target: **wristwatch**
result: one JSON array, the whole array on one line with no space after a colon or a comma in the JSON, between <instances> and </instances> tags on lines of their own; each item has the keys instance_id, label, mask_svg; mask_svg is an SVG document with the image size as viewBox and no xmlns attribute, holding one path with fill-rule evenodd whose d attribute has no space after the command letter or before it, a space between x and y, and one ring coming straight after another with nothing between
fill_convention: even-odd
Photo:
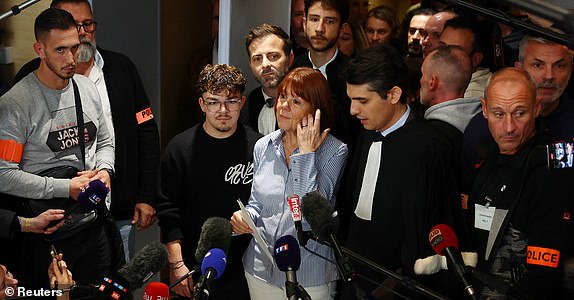
<instances>
[{"instance_id":1,"label":"wristwatch","mask_svg":"<svg viewBox=\"0 0 574 300\"><path fill-rule=\"evenodd\" d=\"M108 173L111 180L115 179L115 173L112 169L108 168L103 168L99 170L104 170Z\"/></svg>"}]
</instances>

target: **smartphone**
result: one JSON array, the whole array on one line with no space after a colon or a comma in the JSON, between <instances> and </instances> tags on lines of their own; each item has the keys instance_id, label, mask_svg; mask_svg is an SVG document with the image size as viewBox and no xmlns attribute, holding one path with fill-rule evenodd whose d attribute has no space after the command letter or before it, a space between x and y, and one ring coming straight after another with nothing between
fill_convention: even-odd
<instances>
[{"instance_id":1,"label":"smartphone","mask_svg":"<svg viewBox=\"0 0 574 300\"><path fill-rule=\"evenodd\" d=\"M553 169L570 168L574 167L574 142L564 142L560 141L558 142L554 142L548 145L547 146L547 162L548 168Z\"/></svg>"},{"instance_id":2,"label":"smartphone","mask_svg":"<svg viewBox=\"0 0 574 300\"><path fill-rule=\"evenodd\" d=\"M59 260L59 256L57 251L54 245L52 244L50 247L50 251L51 257L56 259Z\"/></svg>"},{"instance_id":3,"label":"smartphone","mask_svg":"<svg viewBox=\"0 0 574 300\"><path fill-rule=\"evenodd\" d=\"M62 270L60 264L60 259L59 254L56 249L54 245L52 244L50 247L50 254L53 259L55 258L57 262L58 268L61 272Z\"/></svg>"}]
</instances>

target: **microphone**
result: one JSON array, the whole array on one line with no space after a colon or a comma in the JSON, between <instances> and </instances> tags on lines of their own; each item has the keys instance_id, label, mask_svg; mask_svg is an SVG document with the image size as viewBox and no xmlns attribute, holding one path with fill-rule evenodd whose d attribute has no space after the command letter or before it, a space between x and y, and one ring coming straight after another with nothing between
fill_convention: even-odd
<instances>
[{"instance_id":1,"label":"microphone","mask_svg":"<svg viewBox=\"0 0 574 300\"><path fill-rule=\"evenodd\" d=\"M135 254L134 258L118 270L117 274L104 277L100 284L84 286L75 285L70 288L70 296L72 299L88 297L90 299L129 299L133 298L130 292L139 288L154 274L160 270L167 262L168 258L168 252L164 245L158 241L154 241L147 245Z\"/></svg>"},{"instance_id":2,"label":"microphone","mask_svg":"<svg viewBox=\"0 0 574 300\"><path fill-rule=\"evenodd\" d=\"M227 219L220 217L210 217L203 223L195 254L195 259L197 262L201 262L209 251L214 248L218 248L222 250L226 253L230 246L232 233L232 226Z\"/></svg>"},{"instance_id":3,"label":"microphone","mask_svg":"<svg viewBox=\"0 0 574 300\"><path fill-rule=\"evenodd\" d=\"M331 240L332 243L337 255L337 261L341 274L346 282L351 282L356 274L348 258L343 254L339 243L335 235L339 227L339 221L337 212L333 210L324 196L317 191L314 191L306 194L303 198L301 207L303 216L307 221L310 224L313 235L325 240Z\"/></svg>"},{"instance_id":4,"label":"microphone","mask_svg":"<svg viewBox=\"0 0 574 300\"><path fill-rule=\"evenodd\" d=\"M301 220L301 211L300 200L299 196L295 195L288 196L288 202L297 233L297 239L299 240L299 244L304 247L309 239L309 233L304 231L303 230Z\"/></svg>"},{"instance_id":5,"label":"microphone","mask_svg":"<svg viewBox=\"0 0 574 300\"><path fill-rule=\"evenodd\" d=\"M169 289L167 285L161 282L151 282L146 286L145 291L142 300L169 300Z\"/></svg>"},{"instance_id":6,"label":"microphone","mask_svg":"<svg viewBox=\"0 0 574 300\"><path fill-rule=\"evenodd\" d=\"M101 180L97 179L90 182L84 186L77 197L77 201L72 204L64 213L64 220L74 212L80 210L84 212L88 212L96 208L98 204L102 203L105 198L106 198L109 191L105 184ZM52 221L43 229L45 230L58 224L62 219Z\"/></svg>"},{"instance_id":7,"label":"microphone","mask_svg":"<svg viewBox=\"0 0 574 300\"><path fill-rule=\"evenodd\" d=\"M227 219L219 217L210 217L203 224L195 254L195 260L200 263L204 258L206 254L210 249L217 248L221 249L226 253L231 243L232 229L231 225ZM169 285L170 289L177 285L200 269L196 266L187 273L179 278Z\"/></svg>"},{"instance_id":8,"label":"microphone","mask_svg":"<svg viewBox=\"0 0 574 300\"><path fill-rule=\"evenodd\" d=\"M180 277L175 281L171 284L169 285L169 289L170 289L176 286L184 280L188 278L190 276L197 272L198 272L199 269L196 265L193 269L184 275Z\"/></svg>"},{"instance_id":9,"label":"microphone","mask_svg":"<svg viewBox=\"0 0 574 300\"><path fill-rule=\"evenodd\" d=\"M465 270L465 268L461 254L458 250L458 240L452 228L445 224L439 224L432 228L429 234L429 241L434 251L439 255L446 256L448 263L448 268L453 271L456 276L462 281L466 292L471 299L476 299L475 291L469 280Z\"/></svg>"},{"instance_id":10,"label":"microphone","mask_svg":"<svg viewBox=\"0 0 574 300\"><path fill-rule=\"evenodd\" d=\"M274 257L277 265L280 270L286 273L286 283L285 281L286 297L290 300L298 300L296 299L310 300L311 298L301 285L298 284L296 276L296 271L299 269L301 260L300 249L296 239L290 235L279 238L276 242L274 248Z\"/></svg>"},{"instance_id":11,"label":"microphone","mask_svg":"<svg viewBox=\"0 0 574 300\"><path fill-rule=\"evenodd\" d=\"M118 270L118 275L126 279L129 284L128 286L132 291L139 288L156 273L160 271L162 267L166 265L168 258L168 253L165 245L158 241L153 241L137 252L133 259L131 260Z\"/></svg>"},{"instance_id":12,"label":"microphone","mask_svg":"<svg viewBox=\"0 0 574 300\"><path fill-rule=\"evenodd\" d=\"M201 300L208 299L214 286L215 280L219 279L222 275L225 269L226 265L226 253L221 249L215 248L208 251L203 259L202 266L201 264L202 275L199 280L196 286L194 293L194 300Z\"/></svg>"}]
</instances>

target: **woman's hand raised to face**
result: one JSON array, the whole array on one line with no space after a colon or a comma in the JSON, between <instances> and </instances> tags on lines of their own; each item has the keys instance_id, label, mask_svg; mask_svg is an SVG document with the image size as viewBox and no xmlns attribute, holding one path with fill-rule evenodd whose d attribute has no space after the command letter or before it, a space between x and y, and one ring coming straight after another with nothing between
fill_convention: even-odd
<instances>
[{"instance_id":1,"label":"woman's hand raised to face","mask_svg":"<svg viewBox=\"0 0 574 300\"><path fill-rule=\"evenodd\" d=\"M302 118L301 122L297 125L297 139L299 147L299 152L302 154L316 151L320 146L327 136L330 130L331 129L326 129L321 133L320 120L321 113L318 108L315 112L315 118L310 114L308 114Z\"/></svg>"}]
</instances>

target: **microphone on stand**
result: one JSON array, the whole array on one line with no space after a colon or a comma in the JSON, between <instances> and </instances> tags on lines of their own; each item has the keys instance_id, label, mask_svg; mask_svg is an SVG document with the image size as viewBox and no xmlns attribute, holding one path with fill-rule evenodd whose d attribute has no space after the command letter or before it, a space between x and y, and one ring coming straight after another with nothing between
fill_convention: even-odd
<instances>
[{"instance_id":1,"label":"microphone on stand","mask_svg":"<svg viewBox=\"0 0 574 300\"><path fill-rule=\"evenodd\" d=\"M301 208L303 216L310 225L313 235L318 237L323 240L330 240L335 251L337 259L337 264L339 271L342 276L344 281L348 283L352 283L355 289L357 298L362 299L366 298L365 294L354 279L356 274L349 258L343 254L342 248L339 243L335 235L339 227L338 213L330 206L326 198L317 191L310 192L303 196Z\"/></svg>"},{"instance_id":2,"label":"microphone on stand","mask_svg":"<svg viewBox=\"0 0 574 300\"><path fill-rule=\"evenodd\" d=\"M221 249L226 253L231 243L232 232L232 228L228 220L220 217L210 217L203 223L202 228L195 253L195 260L201 263L209 249L217 248ZM186 274L182 276L168 286L171 289L201 269L197 266L195 266Z\"/></svg>"},{"instance_id":3,"label":"microphone on stand","mask_svg":"<svg viewBox=\"0 0 574 300\"><path fill-rule=\"evenodd\" d=\"M219 279L222 275L225 269L226 265L226 255L224 251L217 248L215 248L208 251L203 260L201 267L202 275L199 280L196 286L193 299L196 300L204 300L208 299L215 284L215 280Z\"/></svg>"},{"instance_id":4,"label":"microphone on stand","mask_svg":"<svg viewBox=\"0 0 574 300\"><path fill-rule=\"evenodd\" d=\"M456 276L460 279L463 284L465 290L470 299L476 299L475 291L466 273L464 263L461 254L458 250L458 240L452 228L445 224L439 224L432 228L429 234L429 241L434 251L439 255L446 256L448 264L448 269L453 271Z\"/></svg>"},{"instance_id":5,"label":"microphone on stand","mask_svg":"<svg viewBox=\"0 0 574 300\"><path fill-rule=\"evenodd\" d=\"M350 282L354 278L355 274L349 259L342 253L340 245L335 235L339 227L338 215L329 204L327 200L318 192L314 191L306 194L303 198L302 205L302 212L303 216L307 221L310 224L313 235L322 239L331 241L336 252L338 265L345 281Z\"/></svg>"},{"instance_id":6,"label":"microphone on stand","mask_svg":"<svg viewBox=\"0 0 574 300\"><path fill-rule=\"evenodd\" d=\"M296 239L290 235L279 238L276 242L274 248L274 257L277 265L280 270L286 273L286 283L285 281L286 297L290 300L295 300L300 299L307 300L311 300L309 295L297 281L296 272L299 269L301 260L300 249Z\"/></svg>"}]
</instances>

